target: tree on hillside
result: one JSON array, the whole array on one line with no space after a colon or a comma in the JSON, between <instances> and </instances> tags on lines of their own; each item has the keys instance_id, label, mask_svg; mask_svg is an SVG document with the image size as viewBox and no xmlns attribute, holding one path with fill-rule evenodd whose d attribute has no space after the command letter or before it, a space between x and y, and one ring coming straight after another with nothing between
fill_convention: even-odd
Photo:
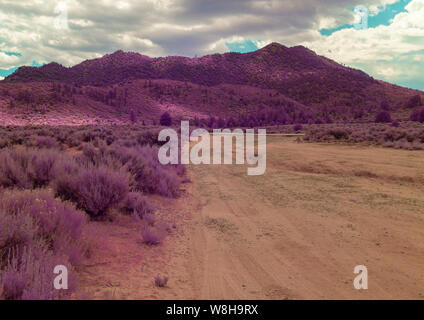
<instances>
[{"instance_id":1,"label":"tree on hillside","mask_svg":"<svg viewBox=\"0 0 424 320\"><path fill-rule=\"evenodd\" d=\"M390 108L389 104L387 100L383 100L381 103L381 109L387 111L391 110L390 109Z\"/></svg>"},{"instance_id":2,"label":"tree on hillside","mask_svg":"<svg viewBox=\"0 0 424 320\"><path fill-rule=\"evenodd\" d=\"M408 101L407 106L408 108L412 108L417 107L422 105L422 101L420 95L413 95Z\"/></svg>"},{"instance_id":3,"label":"tree on hillside","mask_svg":"<svg viewBox=\"0 0 424 320\"><path fill-rule=\"evenodd\" d=\"M134 123L137 121L136 116L134 109L131 109L130 112L130 120L133 124Z\"/></svg>"},{"instance_id":4,"label":"tree on hillside","mask_svg":"<svg viewBox=\"0 0 424 320\"><path fill-rule=\"evenodd\" d=\"M227 122L227 126L228 128L232 128L237 126L236 122L233 117L230 117Z\"/></svg>"},{"instance_id":5,"label":"tree on hillside","mask_svg":"<svg viewBox=\"0 0 424 320\"><path fill-rule=\"evenodd\" d=\"M294 132L298 132L302 130L302 128L303 128L301 124L295 124L293 128Z\"/></svg>"},{"instance_id":6,"label":"tree on hillside","mask_svg":"<svg viewBox=\"0 0 424 320\"><path fill-rule=\"evenodd\" d=\"M424 106L413 111L410 118L412 120L410 121L415 121L419 122L424 123Z\"/></svg>"},{"instance_id":7,"label":"tree on hillside","mask_svg":"<svg viewBox=\"0 0 424 320\"><path fill-rule=\"evenodd\" d=\"M210 128L214 128L216 121L217 120L213 117L210 117L208 121L208 127Z\"/></svg>"},{"instance_id":8,"label":"tree on hillside","mask_svg":"<svg viewBox=\"0 0 424 320\"><path fill-rule=\"evenodd\" d=\"M161 115L160 120L160 125L164 126L168 126L172 125L172 119L169 113L167 112L165 112Z\"/></svg>"},{"instance_id":9,"label":"tree on hillside","mask_svg":"<svg viewBox=\"0 0 424 320\"><path fill-rule=\"evenodd\" d=\"M376 117L375 119L375 123L387 123L392 122L391 116L389 112L384 110L380 112L379 112Z\"/></svg>"},{"instance_id":10,"label":"tree on hillside","mask_svg":"<svg viewBox=\"0 0 424 320\"><path fill-rule=\"evenodd\" d=\"M218 128L222 128L221 129L225 127L226 123L226 122L223 118L219 117L217 123Z\"/></svg>"}]
</instances>

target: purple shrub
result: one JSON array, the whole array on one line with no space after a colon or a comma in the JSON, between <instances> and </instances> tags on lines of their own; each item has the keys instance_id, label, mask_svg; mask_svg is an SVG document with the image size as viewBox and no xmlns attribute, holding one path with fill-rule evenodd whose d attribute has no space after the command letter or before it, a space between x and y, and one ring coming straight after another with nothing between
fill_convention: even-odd
<instances>
[{"instance_id":1,"label":"purple shrub","mask_svg":"<svg viewBox=\"0 0 424 320\"><path fill-rule=\"evenodd\" d=\"M159 274L158 276L156 276L154 280L155 284L155 286L159 287L161 288L166 287L168 281L168 277L164 276L162 278Z\"/></svg>"},{"instance_id":2,"label":"purple shrub","mask_svg":"<svg viewBox=\"0 0 424 320\"><path fill-rule=\"evenodd\" d=\"M293 131L296 132L298 132L302 130L302 128L303 128L301 124L297 124L293 127Z\"/></svg>"},{"instance_id":3,"label":"purple shrub","mask_svg":"<svg viewBox=\"0 0 424 320\"><path fill-rule=\"evenodd\" d=\"M186 166L182 164L179 164L175 165L177 175L180 176L184 176L186 172Z\"/></svg>"},{"instance_id":4,"label":"purple shrub","mask_svg":"<svg viewBox=\"0 0 424 320\"><path fill-rule=\"evenodd\" d=\"M13 191L4 192L0 197L0 230L2 230L0 237L0 299L54 299L59 298L59 292L52 287L52 272L55 265L64 264L70 267L82 258L86 250L86 246L81 239L86 222L86 217L83 213L78 211L72 206L54 199L48 191Z\"/></svg>"},{"instance_id":5,"label":"purple shrub","mask_svg":"<svg viewBox=\"0 0 424 320\"><path fill-rule=\"evenodd\" d=\"M53 180L56 174L56 169L55 165L62 157L54 150L41 150L17 148L3 150L0 155L0 185L7 188L15 187L28 189L46 186Z\"/></svg>"},{"instance_id":6,"label":"purple shrub","mask_svg":"<svg viewBox=\"0 0 424 320\"><path fill-rule=\"evenodd\" d=\"M223 118L219 117L217 121L217 127L223 129L224 129L225 125L226 127L226 122Z\"/></svg>"},{"instance_id":7,"label":"purple shrub","mask_svg":"<svg viewBox=\"0 0 424 320\"><path fill-rule=\"evenodd\" d=\"M34 145L39 148L56 148L58 145L56 139L52 137L46 136L37 136L39 137L35 137L35 140Z\"/></svg>"},{"instance_id":8,"label":"purple shrub","mask_svg":"<svg viewBox=\"0 0 424 320\"><path fill-rule=\"evenodd\" d=\"M25 248L20 252L14 251L9 255L8 264L4 269L0 278L0 299L13 300L48 300L64 298L68 297L75 287L74 282L74 277L70 276L68 286L70 290L62 291L54 289L52 279L52 274L55 266L59 264L63 264L66 259L63 255L56 255L45 246L41 244L35 244L31 247ZM68 269L73 267L67 263Z\"/></svg>"},{"instance_id":9,"label":"purple shrub","mask_svg":"<svg viewBox=\"0 0 424 320\"><path fill-rule=\"evenodd\" d=\"M76 175L70 175L64 174L58 177L55 181L55 194L64 200L69 200L75 203L79 209L86 211L91 217L101 217L105 215L110 208L119 204L125 199L128 193L128 176L124 173L116 172L104 167L98 168L93 167L81 169Z\"/></svg>"},{"instance_id":10,"label":"purple shrub","mask_svg":"<svg viewBox=\"0 0 424 320\"><path fill-rule=\"evenodd\" d=\"M384 100L382 101L380 106L382 110L389 111L390 109L389 102L386 100Z\"/></svg>"},{"instance_id":11,"label":"purple shrub","mask_svg":"<svg viewBox=\"0 0 424 320\"><path fill-rule=\"evenodd\" d=\"M161 115L160 120L160 125L163 126L171 126L172 124L172 119L169 113L167 112L165 112Z\"/></svg>"},{"instance_id":12,"label":"purple shrub","mask_svg":"<svg viewBox=\"0 0 424 320\"><path fill-rule=\"evenodd\" d=\"M48 241L49 246L56 247L60 250L69 244L61 240L66 239L72 242L80 237L86 221L86 217L83 213L78 211L72 206L55 199L46 191L9 191L0 196L0 209L3 213L0 221L5 231L2 235L2 241L6 241L0 247L6 251L14 247L28 246L35 237L41 237L44 241ZM51 237L58 233L62 238ZM0 256L4 257L5 251L0 251ZM5 246L6 243L10 244L10 247ZM25 228L20 228L25 225ZM55 242L60 241L60 244Z\"/></svg>"},{"instance_id":13,"label":"purple shrub","mask_svg":"<svg viewBox=\"0 0 424 320\"><path fill-rule=\"evenodd\" d=\"M388 148L392 148L394 147L394 143L390 141L386 142L385 142L381 145L384 147Z\"/></svg>"},{"instance_id":14,"label":"purple shrub","mask_svg":"<svg viewBox=\"0 0 424 320\"><path fill-rule=\"evenodd\" d=\"M328 131L328 135L329 135L333 136L336 140L346 140L349 138L350 134L351 133L347 130L340 128L335 128L337 129L332 129Z\"/></svg>"},{"instance_id":15,"label":"purple shrub","mask_svg":"<svg viewBox=\"0 0 424 320\"><path fill-rule=\"evenodd\" d=\"M12 187L23 188L30 188L30 182L27 174L29 165L29 161L28 156L23 149L5 149L0 154L0 186L8 188Z\"/></svg>"},{"instance_id":16,"label":"purple shrub","mask_svg":"<svg viewBox=\"0 0 424 320\"><path fill-rule=\"evenodd\" d=\"M208 121L207 127L208 126L210 128L216 128L217 124L216 126L216 121L215 117L210 117Z\"/></svg>"},{"instance_id":17,"label":"purple shrub","mask_svg":"<svg viewBox=\"0 0 424 320\"><path fill-rule=\"evenodd\" d=\"M378 144L386 147L407 149L416 150L421 149L424 145L424 131L420 124L407 123L403 122L394 127L391 123L385 124L378 123L374 124L364 123L323 126L308 128L303 141L308 141L331 142L337 140L341 140L353 143L361 143L365 142L371 144Z\"/></svg>"},{"instance_id":18,"label":"purple shrub","mask_svg":"<svg viewBox=\"0 0 424 320\"><path fill-rule=\"evenodd\" d=\"M412 121L416 121L422 123L424 123L424 107L420 107L422 108L415 109L412 113L410 117L411 122Z\"/></svg>"},{"instance_id":19,"label":"purple shrub","mask_svg":"<svg viewBox=\"0 0 424 320\"><path fill-rule=\"evenodd\" d=\"M5 273L2 275L1 282L3 284L2 289L3 293L2 295L5 300L17 300L22 298L24 291L27 286L28 281L26 276L25 278L25 274L21 273L17 270L8 270L3 272Z\"/></svg>"},{"instance_id":20,"label":"purple shrub","mask_svg":"<svg viewBox=\"0 0 424 320\"><path fill-rule=\"evenodd\" d=\"M181 183L180 179L175 172L168 170L158 169L156 182L155 187L156 193L167 197L171 197L175 198L179 196L180 192L179 191L179 187Z\"/></svg>"},{"instance_id":21,"label":"purple shrub","mask_svg":"<svg viewBox=\"0 0 424 320\"><path fill-rule=\"evenodd\" d=\"M142 242L145 244L150 245L157 245L161 243L165 237L167 233L163 230L151 227L145 226L144 226L141 231Z\"/></svg>"},{"instance_id":22,"label":"purple shrub","mask_svg":"<svg viewBox=\"0 0 424 320\"><path fill-rule=\"evenodd\" d=\"M407 108L414 108L422 105L421 95L413 95L408 101L406 105Z\"/></svg>"},{"instance_id":23,"label":"purple shrub","mask_svg":"<svg viewBox=\"0 0 424 320\"><path fill-rule=\"evenodd\" d=\"M153 212L153 207L147 202L147 198L141 194L139 193L134 192L130 192L127 197L127 200L125 201L123 209L124 209L126 213L138 216L139 218L143 218L144 217L150 213Z\"/></svg>"},{"instance_id":24,"label":"purple shrub","mask_svg":"<svg viewBox=\"0 0 424 320\"><path fill-rule=\"evenodd\" d=\"M392 122L392 127L396 127L396 128L400 126L400 125L399 121L396 120Z\"/></svg>"},{"instance_id":25,"label":"purple shrub","mask_svg":"<svg viewBox=\"0 0 424 320\"><path fill-rule=\"evenodd\" d=\"M237 124L233 117L230 117L227 122L227 126L228 128L232 128L237 126Z\"/></svg>"},{"instance_id":26,"label":"purple shrub","mask_svg":"<svg viewBox=\"0 0 424 320\"><path fill-rule=\"evenodd\" d=\"M81 149L83 153L83 155L90 163L95 164L97 163L98 159L98 153L96 149L93 144L89 143L84 143L83 145L82 143Z\"/></svg>"},{"instance_id":27,"label":"purple shrub","mask_svg":"<svg viewBox=\"0 0 424 320\"><path fill-rule=\"evenodd\" d=\"M375 123L388 123L392 122L391 116L389 112L384 110L380 112L379 112L376 117L375 119Z\"/></svg>"},{"instance_id":28,"label":"purple shrub","mask_svg":"<svg viewBox=\"0 0 424 320\"><path fill-rule=\"evenodd\" d=\"M130 121L133 123L135 123L137 120L136 114L133 108L132 110L131 108L130 113Z\"/></svg>"},{"instance_id":29,"label":"purple shrub","mask_svg":"<svg viewBox=\"0 0 424 320\"><path fill-rule=\"evenodd\" d=\"M54 151L45 151L43 152L38 152L32 156L31 160L31 164L28 173L31 181L34 188L46 186L55 178L56 174L56 168L55 166L60 156Z\"/></svg>"},{"instance_id":30,"label":"purple shrub","mask_svg":"<svg viewBox=\"0 0 424 320\"><path fill-rule=\"evenodd\" d=\"M165 166L159 163L157 156L157 149L149 146L145 146L137 148L122 148L116 152L115 156L118 157L123 166L127 169L131 176L130 184L132 191L140 191L150 193L154 193L169 197L177 197L179 194L179 187L181 183L180 179L174 169L174 166Z\"/></svg>"},{"instance_id":31,"label":"purple shrub","mask_svg":"<svg viewBox=\"0 0 424 320\"><path fill-rule=\"evenodd\" d=\"M156 221L155 217L151 214L146 214L142 217L144 222L149 225L152 226L154 225Z\"/></svg>"},{"instance_id":32,"label":"purple shrub","mask_svg":"<svg viewBox=\"0 0 424 320\"><path fill-rule=\"evenodd\" d=\"M394 143L394 148L397 149L407 149L408 147L408 142L404 140L399 140Z\"/></svg>"}]
</instances>

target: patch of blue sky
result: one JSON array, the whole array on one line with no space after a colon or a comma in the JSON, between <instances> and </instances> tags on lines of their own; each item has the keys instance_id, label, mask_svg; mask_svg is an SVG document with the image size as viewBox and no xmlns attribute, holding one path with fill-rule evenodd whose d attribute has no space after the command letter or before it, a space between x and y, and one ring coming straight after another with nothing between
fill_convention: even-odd
<instances>
[{"instance_id":1,"label":"patch of blue sky","mask_svg":"<svg viewBox=\"0 0 424 320\"><path fill-rule=\"evenodd\" d=\"M370 15L368 18L368 28L374 28L383 25L387 26L390 25L394 17L398 14L402 12L406 12L405 7L413 0L402 0L385 6L385 8L378 8L383 10L379 11L376 15ZM354 28L353 24L347 24L333 28L327 29L320 29L319 32L324 36L329 36L335 32L340 30ZM352 7L352 12L354 10Z\"/></svg>"},{"instance_id":2,"label":"patch of blue sky","mask_svg":"<svg viewBox=\"0 0 424 320\"><path fill-rule=\"evenodd\" d=\"M15 68L5 69L0 69L0 77L6 77L14 73L19 67L13 67ZM44 65L37 62L38 61L33 61L31 65L33 67L40 67ZM19 53L19 57L21 56Z\"/></svg>"},{"instance_id":3,"label":"patch of blue sky","mask_svg":"<svg viewBox=\"0 0 424 320\"><path fill-rule=\"evenodd\" d=\"M6 54L6 55L13 56L21 57L22 55L21 53L15 52L11 52L1 51L0 49L0 52L2 52Z\"/></svg>"},{"instance_id":4,"label":"patch of blue sky","mask_svg":"<svg viewBox=\"0 0 424 320\"><path fill-rule=\"evenodd\" d=\"M31 65L33 67L40 67L44 65L45 64L41 64L34 60Z\"/></svg>"},{"instance_id":5,"label":"patch of blue sky","mask_svg":"<svg viewBox=\"0 0 424 320\"><path fill-rule=\"evenodd\" d=\"M6 69L0 69L0 77L6 77L14 73L18 68L19 67L14 67L16 68Z\"/></svg>"},{"instance_id":6,"label":"patch of blue sky","mask_svg":"<svg viewBox=\"0 0 424 320\"><path fill-rule=\"evenodd\" d=\"M257 45L251 40L242 40L244 41L227 42L225 43L227 47L230 51L231 52L246 53L255 51L259 49Z\"/></svg>"}]
</instances>

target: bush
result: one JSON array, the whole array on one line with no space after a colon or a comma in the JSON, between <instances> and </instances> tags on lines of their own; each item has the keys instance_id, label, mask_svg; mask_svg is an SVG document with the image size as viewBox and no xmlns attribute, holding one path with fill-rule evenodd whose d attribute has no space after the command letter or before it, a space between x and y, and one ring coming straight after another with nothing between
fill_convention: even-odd
<instances>
[{"instance_id":1,"label":"bush","mask_svg":"<svg viewBox=\"0 0 424 320\"><path fill-rule=\"evenodd\" d=\"M333 136L334 136L334 138L338 140L347 139L349 138L349 132L347 130L341 129L332 129L334 130L329 130L328 133L329 134Z\"/></svg>"},{"instance_id":2,"label":"bush","mask_svg":"<svg viewBox=\"0 0 424 320\"><path fill-rule=\"evenodd\" d=\"M172 119L169 113L167 112L165 112L161 115L160 120L160 125L165 126L171 126L172 124Z\"/></svg>"},{"instance_id":3,"label":"bush","mask_svg":"<svg viewBox=\"0 0 424 320\"><path fill-rule=\"evenodd\" d=\"M157 149L149 146L142 146L144 147L132 148L121 148L115 152L114 156L118 158L123 165L131 175L130 188L131 186L132 191L139 191L149 193L154 193L169 197L177 197L179 194L179 187L181 183L180 179L177 174L174 166L165 166L159 163L157 156Z\"/></svg>"},{"instance_id":4,"label":"bush","mask_svg":"<svg viewBox=\"0 0 424 320\"><path fill-rule=\"evenodd\" d=\"M143 217L143 221L148 225L152 226L154 225L156 221L155 217L151 214L145 214Z\"/></svg>"},{"instance_id":5,"label":"bush","mask_svg":"<svg viewBox=\"0 0 424 320\"><path fill-rule=\"evenodd\" d=\"M294 131L297 132L301 131L303 127L302 126L301 124L296 124L293 128Z\"/></svg>"},{"instance_id":6,"label":"bush","mask_svg":"<svg viewBox=\"0 0 424 320\"><path fill-rule=\"evenodd\" d=\"M61 157L55 150L43 150L16 148L2 150L0 157L0 185L7 188L11 188L13 187L30 189L47 186L52 181L56 175L56 169L55 165Z\"/></svg>"},{"instance_id":7,"label":"bush","mask_svg":"<svg viewBox=\"0 0 424 320\"><path fill-rule=\"evenodd\" d=\"M61 292L53 288L52 274L54 267L62 262L44 247L39 249L29 249L25 248L19 256L12 254L9 259L7 267L4 268L0 277L0 299L11 300L46 300L59 299Z\"/></svg>"},{"instance_id":8,"label":"bush","mask_svg":"<svg viewBox=\"0 0 424 320\"><path fill-rule=\"evenodd\" d=\"M157 245L161 243L165 237L166 233L165 230L160 229L156 229L152 227L144 226L141 231L142 242L148 245Z\"/></svg>"},{"instance_id":9,"label":"bush","mask_svg":"<svg viewBox=\"0 0 424 320\"><path fill-rule=\"evenodd\" d=\"M1 214L0 218L1 226L3 231L0 237L0 259L12 248L16 248L20 249L25 246L29 246L34 239L40 238L51 248L56 248L63 251L64 247L72 247L72 242L80 237L84 226L86 222L86 217L82 212L76 211L74 207L70 205L54 199L48 191L8 191L1 195L0 200L0 206ZM64 239L68 239L69 243L64 242Z\"/></svg>"},{"instance_id":10,"label":"bush","mask_svg":"<svg viewBox=\"0 0 424 320\"><path fill-rule=\"evenodd\" d=\"M168 281L168 277L164 276L165 277L162 277L158 275L158 276L155 277L155 284L157 287L161 287L161 288L166 286Z\"/></svg>"},{"instance_id":11,"label":"bush","mask_svg":"<svg viewBox=\"0 0 424 320\"><path fill-rule=\"evenodd\" d=\"M337 140L341 140L353 143L364 143L382 145L386 147L394 147L403 148L416 150L424 147L424 130L420 124L415 124L412 122L396 122L389 124L372 124L368 123L342 124L323 126L317 126L309 127L303 139L305 141L331 142ZM395 142L402 140L404 143L397 143L395 146Z\"/></svg>"},{"instance_id":12,"label":"bush","mask_svg":"<svg viewBox=\"0 0 424 320\"><path fill-rule=\"evenodd\" d=\"M130 113L130 121L133 123L135 123L137 120L136 114L133 108L132 110L131 108Z\"/></svg>"},{"instance_id":13,"label":"bush","mask_svg":"<svg viewBox=\"0 0 424 320\"><path fill-rule=\"evenodd\" d=\"M383 100L380 105L382 110L389 111L390 109L389 102L387 100Z\"/></svg>"},{"instance_id":14,"label":"bush","mask_svg":"<svg viewBox=\"0 0 424 320\"><path fill-rule=\"evenodd\" d=\"M64 200L69 200L75 203L79 209L85 210L92 217L103 217L111 207L119 204L125 199L128 193L128 176L121 172L116 172L104 167L100 168L91 167L81 169L76 175L64 174L56 179L55 184L55 194Z\"/></svg>"},{"instance_id":15,"label":"bush","mask_svg":"<svg viewBox=\"0 0 424 320\"><path fill-rule=\"evenodd\" d=\"M384 110L380 112L379 112L376 117L375 119L375 123L387 123L392 122L391 116L389 112Z\"/></svg>"},{"instance_id":16,"label":"bush","mask_svg":"<svg viewBox=\"0 0 424 320\"><path fill-rule=\"evenodd\" d=\"M422 105L421 96L419 95L413 95L408 101L406 107L408 108L412 108L417 107Z\"/></svg>"},{"instance_id":17,"label":"bush","mask_svg":"<svg viewBox=\"0 0 424 320\"><path fill-rule=\"evenodd\" d=\"M422 123L424 123L424 106L413 111L410 117L411 121L416 121Z\"/></svg>"},{"instance_id":18,"label":"bush","mask_svg":"<svg viewBox=\"0 0 424 320\"><path fill-rule=\"evenodd\" d=\"M9 188L32 189L57 185L56 180L58 180L64 185L63 178L70 175L69 181L74 180L84 168L92 167L96 168L105 167L114 172L127 171L130 191L148 193L154 193L169 197L177 197L179 193L179 187L186 168L181 165L162 166L157 159L157 148L150 145L158 144L156 131L141 130L136 126L109 128L86 126L78 129L65 127L32 127L6 128L0 129L3 139L0 143L0 147L6 147L0 154L0 187ZM66 144L79 147L82 152L70 157L63 151ZM27 141L31 141L27 145L34 146L38 145L40 148L16 146L18 144L25 145ZM54 146L59 147L54 149L45 148ZM33 141L38 140L42 141L37 144Z\"/></svg>"},{"instance_id":19,"label":"bush","mask_svg":"<svg viewBox=\"0 0 424 320\"><path fill-rule=\"evenodd\" d=\"M60 158L55 151L45 151L41 153L39 149L36 154L31 157L31 162L28 174L34 188L46 186L55 178L56 174L56 169L55 165Z\"/></svg>"},{"instance_id":20,"label":"bush","mask_svg":"<svg viewBox=\"0 0 424 320\"><path fill-rule=\"evenodd\" d=\"M78 211L72 206L54 199L48 191L14 191L6 192L0 196L0 251L0 298L7 299L51 299L58 298L59 291L53 289L52 282L53 267L59 264L71 266L79 264L85 252L85 245L81 239L86 222L86 217L83 213Z\"/></svg>"},{"instance_id":21,"label":"bush","mask_svg":"<svg viewBox=\"0 0 424 320\"><path fill-rule=\"evenodd\" d=\"M22 188L30 188L30 183L28 175L29 159L28 154L24 150L12 149L5 149L0 154L0 184L2 187L9 188L13 187Z\"/></svg>"},{"instance_id":22,"label":"bush","mask_svg":"<svg viewBox=\"0 0 424 320\"><path fill-rule=\"evenodd\" d=\"M135 215L140 218L152 212L153 211L153 207L152 206L148 204L146 197L139 193L134 192L130 192L127 197L127 199L124 205L123 209L124 209L126 213L130 214Z\"/></svg>"},{"instance_id":23,"label":"bush","mask_svg":"<svg viewBox=\"0 0 424 320\"><path fill-rule=\"evenodd\" d=\"M58 146L56 139L52 137L44 136L38 136L36 137L35 138L34 145L39 148L54 148Z\"/></svg>"}]
</instances>

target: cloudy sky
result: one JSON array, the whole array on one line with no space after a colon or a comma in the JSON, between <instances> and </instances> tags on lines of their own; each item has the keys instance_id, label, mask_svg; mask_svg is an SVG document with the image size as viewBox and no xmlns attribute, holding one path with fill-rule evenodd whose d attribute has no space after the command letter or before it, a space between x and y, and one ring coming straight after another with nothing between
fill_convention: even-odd
<instances>
[{"instance_id":1,"label":"cloudy sky","mask_svg":"<svg viewBox=\"0 0 424 320\"><path fill-rule=\"evenodd\" d=\"M118 50L135 51L151 56L165 56L169 55L200 56L210 53L231 51L248 52L272 42L278 42L288 46L302 44L321 54L344 64L362 69L376 78L413 88L424 89L424 0L297 0L293 1L275 0L62 0L0 0L0 77L6 76L22 65L38 66L44 63L55 61L68 66Z\"/></svg>"}]
</instances>

